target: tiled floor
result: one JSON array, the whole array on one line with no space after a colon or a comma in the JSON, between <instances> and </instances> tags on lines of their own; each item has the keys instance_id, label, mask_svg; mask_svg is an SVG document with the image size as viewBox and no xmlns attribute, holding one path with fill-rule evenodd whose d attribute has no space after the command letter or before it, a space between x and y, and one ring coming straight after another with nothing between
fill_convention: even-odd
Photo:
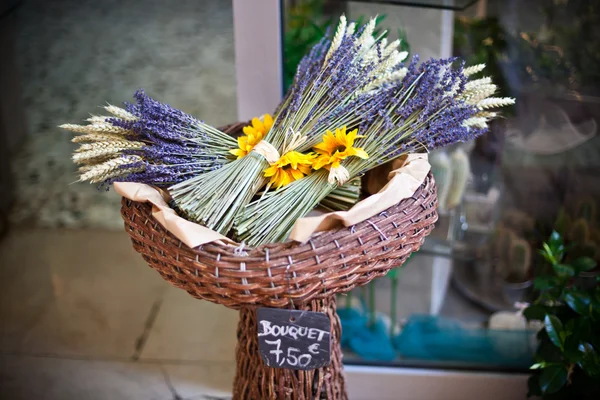
<instances>
[{"instance_id":1,"label":"tiled floor","mask_svg":"<svg viewBox=\"0 0 600 400\"><path fill-rule=\"evenodd\" d=\"M198 399L219 397L228 398L234 372L234 357L236 312L194 299L186 293L167 284L132 250L125 232L18 229L12 232L0 244L0 398L19 400L40 399L64 400L75 399Z\"/></svg>"}]
</instances>

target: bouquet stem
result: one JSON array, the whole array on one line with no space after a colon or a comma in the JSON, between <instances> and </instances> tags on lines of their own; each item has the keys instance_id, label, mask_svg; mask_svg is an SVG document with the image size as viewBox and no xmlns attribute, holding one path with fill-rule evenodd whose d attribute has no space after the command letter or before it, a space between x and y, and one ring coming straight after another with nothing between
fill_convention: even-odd
<instances>
[{"instance_id":1,"label":"bouquet stem","mask_svg":"<svg viewBox=\"0 0 600 400\"><path fill-rule=\"evenodd\" d=\"M253 246L257 246L264 243L284 241L291 231L296 220L304 216L313 209L330 193L337 188L337 184L328 183L328 170L319 170L274 192L270 192L259 199L247 205L235 222L236 237L241 241Z\"/></svg>"},{"instance_id":2,"label":"bouquet stem","mask_svg":"<svg viewBox=\"0 0 600 400\"><path fill-rule=\"evenodd\" d=\"M256 192L264 185L265 181L263 174L264 169L270 165L259 153L252 152L245 157L227 164L218 170L203 174L171 187L170 192L178 207L188 218L204 225L222 234L226 235L232 227L234 218L239 211L249 203Z\"/></svg>"}]
</instances>

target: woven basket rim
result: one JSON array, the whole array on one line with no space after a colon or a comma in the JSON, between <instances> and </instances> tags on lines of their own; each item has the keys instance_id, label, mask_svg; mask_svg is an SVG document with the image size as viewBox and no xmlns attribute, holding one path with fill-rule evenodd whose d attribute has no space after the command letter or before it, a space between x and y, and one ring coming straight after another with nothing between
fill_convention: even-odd
<instances>
[{"instance_id":1,"label":"woven basket rim","mask_svg":"<svg viewBox=\"0 0 600 400\"><path fill-rule=\"evenodd\" d=\"M303 251L296 249L303 245L308 244L315 248L322 242L326 243L324 247L328 246L332 247L331 237L334 237L336 233L349 230L352 235L357 224L350 226L341 226L328 230L313 233L310 239L305 242L300 242L289 239L284 242L275 242L263 244L255 247L244 243L237 243L238 245L221 241L215 241L206 243L193 248L180 241L182 246L184 246L191 250L200 252L212 249L214 247L219 249L225 253L220 260L232 259L231 260L264 261L265 254L274 250L282 252L281 254L287 257L296 255ZM386 210L361 222L372 223L372 220L388 212ZM122 203L128 206L133 203L140 203L126 198L122 198ZM421 186L425 184L428 179L433 180L433 175L430 171ZM153 216L154 223L159 223ZM396 204L401 204L403 199ZM150 203L144 202L150 206Z\"/></svg>"},{"instance_id":2,"label":"woven basket rim","mask_svg":"<svg viewBox=\"0 0 600 400\"><path fill-rule=\"evenodd\" d=\"M163 278L197 298L206 300L235 309L258 306L277 307L287 307L291 304L301 305L314 300L324 299L366 284L376 277L383 276L392 268L402 265L414 251L418 250L437 220L437 196L434 178L431 171L413 195L382 212L351 227L342 227L317 233L305 243L292 241L265 244L254 248L249 246L242 249L228 244L211 242L192 249L169 232L153 217L151 204L132 201L124 198L121 211L126 231L130 236L134 249L141 254L150 267L158 271ZM244 124L237 124L232 130L238 129Z\"/></svg>"},{"instance_id":3,"label":"woven basket rim","mask_svg":"<svg viewBox=\"0 0 600 400\"><path fill-rule=\"evenodd\" d=\"M122 212L126 229L131 238L134 249L142 255L150 267L158 271L164 279L194 296L235 309L251 306L287 307L291 304L301 304L351 290L387 273L390 269L402 265L413 251L418 250L437 220L437 199L433 177L430 173L425 181L415 194L380 214L356 225L354 229L343 227L321 233L305 243L291 242L263 245L248 251L248 255L236 254L232 247L217 243L208 243L192 250L164 228L151 214L152 205L123 199Z\"/></svg>"}]
</instances>

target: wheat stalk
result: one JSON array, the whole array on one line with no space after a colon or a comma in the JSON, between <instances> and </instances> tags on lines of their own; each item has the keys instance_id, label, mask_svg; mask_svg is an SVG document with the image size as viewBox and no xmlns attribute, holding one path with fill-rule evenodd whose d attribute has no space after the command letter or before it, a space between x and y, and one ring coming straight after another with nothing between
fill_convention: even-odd
<instances>
[{"instance_id":1,"label":"wheat stalk","mask_svg":"<svg viewBox=\"0 0 600 400\"><path fill-rule=\"evenodd\" d=\"M110 117L93 115L92 116L86 119L86 121L91 123L92 125L103 124L105 123L107 118L109 118Z\"/></svg>"},{"instance_id":2,"label":"wheat stalk","mask_svg":"<svg viewBox=\"0 0 600 400\"><path fill-rule=\"evenodd\" d=\"M483 77L485 78L478 79L471 81L467 82L465 86L465 91L471 91L476 89L482 86L492 84L492 80L491 77Z\"/></svg>"},{"instance_id":3,"label":"wheat stalk","mask_svg":"<svg viewBox=\"0 0 600 400\"><path fill-rule=\"evenodd\" d=\"M334 51L338 49L341 44L344 37L345 36L346 24L347 21L345 15L342 14L335 34L329 49L325 57L325 61L329 60Z\"/></svg>"},{"instance_id":4,"label":"wheat stalk","mask_svg":"<svg viewBox=\"0 0 600 400\"><path fill-rule=\"evenodd\" d=\"M511 105L515 103L515 99L511 98L486 98L477 103L477 107L481 110L492 108L497 108L506 106Z\"/></svg>"},{"instance_id":5,"label":"wheat stalk","mask_svg":"<svg viewBox=\"0 0 600 400\"><path fill-rule=\"evenodd\" d=\"M107 149L131 150L135 150L140 149L146 145L142 142L128 141L102 141L100 142L84 143L80 145L79 149L76 150L76 152L92 151L97 151Z\"/></svg>"},{"instance_id":6,"label":"wheat stalk","mask_svg":"<svg viewBox=\"0 0 600 400\"><path fill-rule=\"evenodd\" d=\"M60 128L75 132L84 133L108 133L125 135L132 133L129 130L119 127L114 126L108 123L96 123L91 125L87 125L65 124L59 125Z\"/></svg>"},{"instance_id":7,"label":"wheat stalk","mask_svg":"<svg viewBox=\"0 0 600 400\"><path fill-rule=\"evenodd\" d=\"M345 36L352 36L354 33L356 28L356 24L355 22L351 22L347 27L345 32Z\"/></svg>"},{"instance_id":8,"label":"wheat stalk","mask_svg":"<svg viewBox=\"0 0 600 400\"><path fill-rule=\"evenodd\" d=\"M96 163L96 158L116 155L125 150L133 150L141 148L144 144L140 142L94 142L96 143L82 144L80 148L73 154L72 158L75 163Z\"/></svg>"},{"instance_id":9,"label":"wheat stalk","mask_svg":"<svg viewBox=\"0 0 600 400\"><path fill-rule=\"evenodd\" d=\"M467 119L462 123L463 126L468 127L486 128L487 126L487 118L483 117L479 117L475 116Z\"/></svg>"},{"instance_id":10,"label":"wheat stalk","mask_svg":"<svg viewBox=\"0 0 600 400\"><path fill-rule=\"evenodd\" d=\"M482 71L485 68L486 64L478 64L466 68L463 70L463 74L468 77Z\"/></svg>"},{"instance_id":11,"label":"wheat stalk","mask_svg":"<svg viewBox=\"0 0 600 400\"><path fill-rule=\"evenodd\" d=\"M372 46L375 42L375 37L374 39L373 34L376 24L376 18L371 18L365 27L361 35L358 40L358 44L362 46L368 47Z\"/></svg>"},{"instance_id":12,"label":"wheat stalk","mask_svg":"<svg viewBox=\"0 0 600 400\"><path fill-rule=\"evenodd\" d=\"M481 111L474 116L479 117L483 117L487 119L489 119L496 118L499 114L498 112L486 111Z\"/></svg>"},{"instance_id":13,"label":"wheat stalk","mask_svg":"<svg viewBox=\"0 0 600 400\"><path fill-rule=\"evenodd\" d=\"M138 119L136 116L130 113L124 109L109 104L103 108L111 114L117 117L125 120L134 121Z\"/></svg>"},{"instance_id":14,"label":"wheat stalk","mask_svg":"<svg viewBox=\"0 0 600 400\"><path fill-rule=\"evenodd\" d=\"M75 136L70 140L74 143L89 142L105 142L109 141L114 142L130 142L126 138L121 135L116 134L104 133L93 133L91 134Z\"/></svg>"},{"instance_id":15,"label":"wheat stalk","mask_svg":"<svg viewBox=\"0 0 600 400\"><path fill-rule=\"evenodd\" d=\"M81 157L81 159L77 161L73 160L77 164L83 164L82 168L88 166L93 166L109 160L113 158L117 157L121 154L117 153L113 153L115 154L108 154L93 156L85 158L86 157ZM83 153L79 153L77 154L81 154Z\"/></svg>"},{"instance_id":16,"label":"wheat stalk","mask_svg":"<svg viewBox=\"0 0 600 400\"><path fill-rule=\"evenodd\" d=\"M497 86L493 84L483 84L467 92L465 92L457 98L464 101L468 104L476 105L481 101L489 97L495 93L497 89Z\"/></svg>"},{"instance_id":17,"label":"wheat stalk","mask_svg":"<svg viewBox=\"0 0 600 400\"><path fill-rule=\"evenodd\" d=\"M80 181L90 181L90 183L98 183L119 176L130 174L130 173L143 171L144 168L140 163L140 167L128 168L123 168L123 166L130 164L141 162L143 158L133 155L124 155L93 166L80 168L80 171L85 168L85 172L80 175Z\"/></svg>"}]
</instances>

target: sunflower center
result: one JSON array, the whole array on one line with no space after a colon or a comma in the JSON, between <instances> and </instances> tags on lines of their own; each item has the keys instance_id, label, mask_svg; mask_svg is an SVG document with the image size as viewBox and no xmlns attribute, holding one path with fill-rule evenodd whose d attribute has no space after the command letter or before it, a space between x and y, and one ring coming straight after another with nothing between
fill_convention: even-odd
<instances>
[{"instance_id":1,"label":"sunflower center","mask_svg":"<svg viewBox=\"0 0 600 400\"><path fill-rule=\"evenodd\" d=\"M342 145L341 145L337 147L336 146L336 151L340 153L342 153L346 151L346 146Z\"/></svg>"}]
</instances>

